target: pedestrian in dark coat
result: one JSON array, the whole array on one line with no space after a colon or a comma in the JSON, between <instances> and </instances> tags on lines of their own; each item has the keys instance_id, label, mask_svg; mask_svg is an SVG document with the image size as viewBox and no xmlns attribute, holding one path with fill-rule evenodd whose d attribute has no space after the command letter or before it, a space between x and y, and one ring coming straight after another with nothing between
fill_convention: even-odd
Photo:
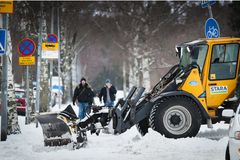
<instances>
[{"instance_id":1,"label":"pedestrian in dark coat","mask_svg":"<svg viewBox=\"0 0 240 160\"><path fill-rule=\"evenodd\" d=\"M78 116L81 120L82 119L86 116L86 111L90 108L88 108L93 102L94 94L91 88L88 83L87 83L85 78L83 78L80 80L80 84L75 88L74 93L73 100L73 104L74 106L77 99L79 109L79 113Z\"/></svg>"},{"instance_id":2,"label":"pedestrian in dark coat","mask_svg":"<svg viewBox=\"0 0 240 160\"><path fill-rule=\"evenodd\" d=\"M116 96L117 91L115 87L114 87L109 79L108 78L105 82L105 86L101 89L99 96L100 102L102 102L102 97L103 99L103 103L104 101L105 106L110 108L114 106L114 103Z\"/></svg>"}]
</instances>

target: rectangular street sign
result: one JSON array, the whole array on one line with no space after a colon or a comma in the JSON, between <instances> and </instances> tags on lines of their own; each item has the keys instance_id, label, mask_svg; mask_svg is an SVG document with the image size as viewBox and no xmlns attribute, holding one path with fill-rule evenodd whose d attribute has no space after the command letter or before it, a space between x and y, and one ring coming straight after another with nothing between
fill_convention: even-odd
<instances>
[{"instance_id":1,"label":"rectangular street sign","mask_svg":"<svg viewBox=\"0 0 240 160\"><path fill-rule=\"evenodd\" d=\"M6 45L7 43L6 42L7 30L3 29L0 29L0 56L3 55L7 54L6 53Z\"/></svg>"},{"instance_id":2,"label":"rectangular street sign","mask_svg":"<svg viewBox=\"0 0 240 160\"><path fill-rule=\"evenodd\" d=\"M207 8L209 4L210 6L216 3L216 0L202 0L201 4L202 8Z\"/></svg>"},{"instance_id":3,"label":"rectangular street sign","mask_svg":"<svg viewBox=\"0 0 240 160\"><path fill-rule=\"evenodd\" d=\"M19 57L19 65L35 65L35 56L27 56L25 57Z\"/></svg>"},{"instance_id":4,"label":"rectangular street sign","mask_svg":"<svg viewBox=\"0 0 240 160\"><path fill-rule=\"evenodd\" d=\"M1 0L0 3L0 13L13 13L13 0Z\"/></svg>"},{"instance_id":5,"label":"rectangular street sign","mask_svg":"<svg viewBox=\"0 0 240 160\"><path fill-rule=\"evenodd\" d=\"M58 43L42 43L42 50L49 50L50 51L54 50L58 50Z\"/></svg>"},{"instance_id":6,"label":"rectangular street sign","mask_svg":"<svg viewBox=\"0 0 240 160\"><path fill-rule=\"evenodd\" d=\"M58 59L59 50L58 45L58 43L42 43L42 58L45 59Z\"/></svg>"}]
</instances>

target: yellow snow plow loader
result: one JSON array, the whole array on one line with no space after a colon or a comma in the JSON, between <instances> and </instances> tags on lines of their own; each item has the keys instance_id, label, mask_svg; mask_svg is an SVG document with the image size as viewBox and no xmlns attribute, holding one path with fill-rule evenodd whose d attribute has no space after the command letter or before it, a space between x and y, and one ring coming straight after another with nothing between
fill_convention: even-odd
<instances>
[{"instance_id":1,"label":"yellow snow plow loader","mask_svg":"<svg viewBox=\"0 0 240 160\"><path fill-rule=\"evenodd\" d=\"M59 114L47 114L48 116L41 115L36 117L42 126L44 135L45 145L60 145L72 142L71 135L77 132L77 140L74 142L78 145L86 141L86 131L90 130L92 134L97 131L96 123L100 123L103 128L107 125L112 118L113 122L113 128L115 133L122 133L136 125L139 132L143 135L147 134L149 127L168 138L175 138L192 137L196 136L202 124L206 124L211 128L213 124L222 121L230 121L221 116L223 109L231 109L235 110L239 100L239 95L235 92L238 87L239 67L239 52L240 38L218 38L216 39L201 39L176 45L176 52L180 59L179 63L171 68L153 88L150 92L143 95L145 88L132 87L126 99L120 99L111 112L102 112L101 108L94 111L83 121L77 122L77 118L75 114L67 114L74 112L70 106L64 111Z\"/></svg>"},{"instance_id":2,"label":"yellow snow plow loader","mask_svg":"<svg viewBox=\"0 0 240 160\"><path fill-rule=\"evenodd\" d=\"M215 39L202 39L180 44L176 46L176 52L180 59L179 64L173 66L154 88L139 101L134 100L130 100L122 105L118 104L114 114L114 128L118 133L122 133L131 127L136 124L138 129L142 135L147 133L149 127L167 137L171 138L194 137L198 132L201 124L208 124L208 127L212 127L212 124L220 121L225 120L221 115L222 109L229 108L235 109L238 104L238 96L235 91L238 85L239 65L239 50L240 38L217 38ZM143 93L143 89L140 89L139 94Z\"/></svg>"}]
</instances>

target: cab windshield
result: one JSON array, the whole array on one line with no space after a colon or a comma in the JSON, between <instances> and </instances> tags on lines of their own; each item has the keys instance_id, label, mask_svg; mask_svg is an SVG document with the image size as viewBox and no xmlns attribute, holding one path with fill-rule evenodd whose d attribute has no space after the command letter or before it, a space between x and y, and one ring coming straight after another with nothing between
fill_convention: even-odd
<instances>
[{"instance_id":1,"label":"cab windshield","mask_svg":"<svg viewBox=\"0 0 240 160\"><path fill-rule=\"evenodd\" d=\"M208 45L204 44L198 44L200 45L188 46L181 46L181 54L180 65L183 69L187 67L192 64L197 64L199 66L200 72L201 74L204 65L205 59L207 53L208 47Z\"/></svg>"}]
</instances>

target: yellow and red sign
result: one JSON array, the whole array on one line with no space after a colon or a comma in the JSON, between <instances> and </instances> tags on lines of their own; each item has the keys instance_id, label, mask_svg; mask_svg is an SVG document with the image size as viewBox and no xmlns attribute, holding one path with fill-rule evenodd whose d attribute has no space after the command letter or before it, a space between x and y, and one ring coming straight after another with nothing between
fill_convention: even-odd
<instances>
[{"instance_id":1,"label":"yellow and red sign","mask_svg":"<svg viewBox=\"0 0 240 160\"><path fill-rule=\"evenodd\" d=\"M42 43L42 50L58 50L58 43Z\"/></svg>"},{"instance_id":2,"label":"yellow and red sign","mask_svg":"<svg viewBox=\"0 0 240 160\"><path fill-rule=\"evenodd\" d=\"M0 13L13 13L13 0L0 0Z\"/></svg>"},{"instance_id":3,"label":"yellow and red sign","mask_svg":"<svg viewBox=\"0 0 240 160\"><path fill-rule=\"evenodd\" d=\"M35 65L35 56L26 56L24 57L19 57L19 65Z\"/></svg>"},{"instance_id":4,"label":"yellow and red sign","mask_svg":"<svg viewBox=\"0 0 240 160\"><path fill-rule=\"evenodd\" d=\"M58 43L51 43L47 42L49 43L42 43L42 58L45 59L57 59L59 55L59 48Z\"/></svg>"}]
</instances>

